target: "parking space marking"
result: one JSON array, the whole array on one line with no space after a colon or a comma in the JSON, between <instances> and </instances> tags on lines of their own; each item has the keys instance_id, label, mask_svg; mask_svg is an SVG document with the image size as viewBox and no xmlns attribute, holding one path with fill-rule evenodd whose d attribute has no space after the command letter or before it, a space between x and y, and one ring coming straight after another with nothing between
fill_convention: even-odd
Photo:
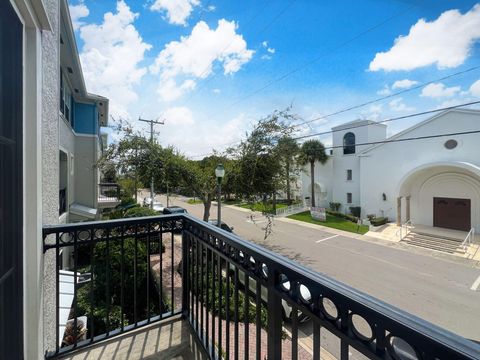
<instances>
[{"instance_id":1,"label":"parking space marking","mask_svg":"<svg viewBox=\"0 0 480 360\"><path fill-rule=\"evenodd\" d=\"M476 280L475 280L470 289L474 291L478 291L477 290L480 285L480 274Z\"/></svg>"},{"instance_id":2,"label":"parking space marking","mask_svg":"<svg viewBox=\"0 0 480 360\"><path fill-rule=\"evenodd\" d=\"M334 235L332 236L318 240L315 242L318 243L334 238L340 236L338 235Z\"/></svg>"}]
</instances>

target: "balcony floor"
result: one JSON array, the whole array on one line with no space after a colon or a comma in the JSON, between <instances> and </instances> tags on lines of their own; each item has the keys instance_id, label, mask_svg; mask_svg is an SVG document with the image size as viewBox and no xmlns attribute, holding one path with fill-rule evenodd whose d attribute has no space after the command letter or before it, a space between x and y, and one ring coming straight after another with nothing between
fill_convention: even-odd
<instances>
[{"instance_id":1,"label":"balcony floor","mask_svg":"<svg viewBox=\"0 0 480 360\"><path fill-rule=\"evenodd\" d=\"M179 316L178 316L136 330L79 350L75 352L59 358L61 359L76 360L94 360L98 359L107 360L120 360L124 359L133 360L147 359L152 360L168 360L172 359L179 360L203 360L208 358L203 349L194 336L188 323Z\"/></svg>"}]
</instances>

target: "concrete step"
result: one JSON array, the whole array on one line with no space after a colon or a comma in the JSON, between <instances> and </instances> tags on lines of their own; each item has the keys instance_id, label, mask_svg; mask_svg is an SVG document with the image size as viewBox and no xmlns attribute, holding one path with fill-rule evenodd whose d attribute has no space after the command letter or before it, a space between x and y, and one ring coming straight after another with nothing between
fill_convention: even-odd
<instances>
[{"instance_id":1,"label":"concrete step","mask_svg":"<svg viewBox=\"0 0 480 360\"><path fill-rule=\"evenodd\" d=\"M443 246L439 245L428 244L423 242L411 241L402 241L405 243L409 245L415 246L423 248L442 252L452 254L457 252L457 249L447 248Z\"/></svg>"},{"instance_id":2,"label":"concrete step","mask_svg":"<svg viewBox=\"0 0 480 360\"><path fill-rule=\"evenodd\" d=\"M459 253L464 254L465 252L460 246L462 242L460 240L444 236L433 236L429 234L424 233L410 232L402 241L404 243L415 246L443 252L452 254L455 253Z\"/></svg>"},{"instance_id":3,"label":"concrete step","mask_svg":"<svg viewBox=\"0 0 480 360\"><path fill-rule=\"evenodd\" d=\"M418 231L413 231L409 234L414 234L418 236L432 238L441 239L457 243L462 243L463 241L463 239L455 238L442 235L434 235Z\"/></svg>"},{"instance_id":4,"label":"concrete step","mask_svg":"<svg viewBox=\"0 0 480 360\"><path fill-rule=\"evenodd\" d=\"M413 235L410 235L406 237L405 236L404 240L411 241L419 242L427 244L438 245L445 246L443 247L455 249L459 247L461 243L457 242L458 243L454 243L441 239L433 238L421 237Z\"/></svg>"}]
</instances>

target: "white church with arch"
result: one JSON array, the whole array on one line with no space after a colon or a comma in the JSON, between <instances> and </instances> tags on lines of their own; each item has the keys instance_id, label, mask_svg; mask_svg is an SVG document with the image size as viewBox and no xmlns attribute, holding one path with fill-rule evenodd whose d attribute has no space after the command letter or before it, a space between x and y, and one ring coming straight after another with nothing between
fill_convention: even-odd
<instances>
[{"instance_id":1,"label":"white church with arch","mask_svg":"<svg viewBox=\"0 0 480 360\"><path fill-rule=\"evenodd\" d=\"M480 133L447 136L408 141L404 139L435 135L475 131L480 130L480 110L453 109L437 114L387 139L386 132L386 125L367 120L358 120L332 128L333 134L333 149L326 164L316 163L315 170L316 205L328 207L330 202L341 202L340 212L350 213L349 207L360 206L362 218L369 214L386 217L399 225L409 220L416 224L421 224L425 226L467 231L473 227L480 234ZM310 171L306 169L301 173L303 198L310 197ZM384 140L396 140L389 143Z\"/></svg>"}]
</instances>

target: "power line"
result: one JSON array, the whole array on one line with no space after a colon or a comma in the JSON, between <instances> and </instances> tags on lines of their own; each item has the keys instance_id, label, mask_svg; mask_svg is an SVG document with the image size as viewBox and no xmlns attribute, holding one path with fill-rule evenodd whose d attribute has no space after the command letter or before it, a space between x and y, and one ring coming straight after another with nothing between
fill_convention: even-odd
<instances>
[{"instance_id":1,"label":"power line","mask_svg":"<svg viewBox=\"0 0 480 360\"><path fill-rule=\"evenodd\" d=\"M306 68L333 52L338 50L346 46L368 33L373 31L387 23L397 17L413 9L417 5L413 5L391 16L377 24L365 30L337 46L333 48L329 51L288 72L281 76L272 80L262 87L244 96L230 104L223 110L225 110L255 95L271 86L277 82L281 81L297 72Z\"/></svg>"},{"instance_id":2,"label":"power line","mask_svg":"<svg viewBox=\"0 0 480 360\"><path fill-rule=\"evenodd\" d=\"M353 110L397 96L409 92L425 87L433 83L446 80L450 78L468 73L475 70L480 69L480 65L478 65L468 69L457 72L446 76L416 85L410 88L399 91L382 97L378 98L356 105L345 108L326 115L315 118L295 125L294 127L298 127L307 124L309 124L316 121L325 119L332 116L337 115Z\"/></svg>"},{"instance_id":3,"label":"power line","mask_svg":"<svg viewBox=\"0 0 480 360\"><path fill-rule=\"evenodd\" d=\"M467 135L472 134L480 133L480 130L472 130L474 131L457 132L453 133L449 133L430 135L415 137L396 139L377 141L361 143L356 143L355 146L361 146L374 145L392 143L397 142L401 142L417 140L421 140L435 138L451 136ZM325 149L330 149L341 148L345 147L342 145L333 146L325 147Z\"/></svg>"},{"instance_id":4,"label":"power line","mask_svg":"<svg viewBox=\"0 0 480 360\"><path fill-rule=\"evenodd\" d=\"M470 102L456 105L442 108L424 111L406 115L397 117L389 118L375 123L379 124L380 123L392 122L395 121L410 118L428 114L449 110L457 108L460 108L473 105L480 104L480 101L473 101L475 102ZM312 134L306 135L293 138L296 140L333 133L341 130L331 130ZM359 125L340 129L345 130L357 128L370 125L372 124L365 124L363 125ZM208 153L192 156L194 158L203 157L208 156L213 154L213 151ZM240 143L240 141L234 143Z\"/></svg>"},{"instance_id":5,"label":"power line","mask_svg":"<svg viewBox=\"0 0 480 360\"><path fill-rule=\"evenodd\" d=\"M298 0L293 0L285 6L271 21L256 34L256 37L258 37L262 34L276 22L291 5ZM198 88L196 92L191 94L184 102L187 102L200 93L200 91L218 75L218 73L214 73L209 79L203 82L202 86ZM263 10L267 7L268 3L265 3L264 7L251 18L244 26L246 27L261 14ZM201 79L207 72L210 68L210 66L206 66L199 77ZM232 45L235 40L234 38L221 52L221 53L225 52Z\"/></svg>"},{"instance_id":6,"label":"power line","mask_svg":"<svg viewBox=\"0 0 480 360\"><path fill-rule=\"evenodd\" d=\"M473 105L480 104L480 101L475 101L471 102L457 105L430 110L416 113L397 117L390 118L380 121L376 121L375 124L380 124L404 119L423 115L430 114L438 112L445 111L461 107L464 107ZM363 124L344 128L337 130L332 130L296 137L295 136L294 140L298 140L315 136L320 136L340 131L348 130L362 127L372 125L372 123L367 124Z\"/></svg>"}]
</instances>

